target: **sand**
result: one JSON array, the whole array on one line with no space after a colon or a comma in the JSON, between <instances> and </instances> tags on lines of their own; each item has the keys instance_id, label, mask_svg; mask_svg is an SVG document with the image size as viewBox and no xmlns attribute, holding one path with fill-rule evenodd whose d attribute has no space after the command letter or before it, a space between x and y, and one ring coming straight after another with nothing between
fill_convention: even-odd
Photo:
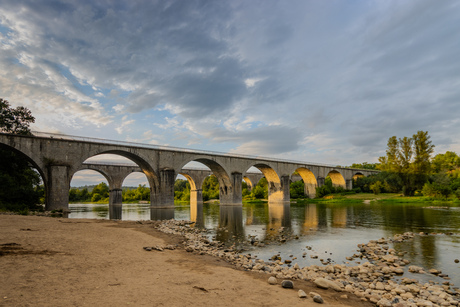
<instances>
[{"instance_id":1,"label":"sand","mask_svg":"<svg viewBox=\"0 0 460 307\"><path fill-rule=\"evenodd\" d=\"M157 231L149 224L126 221L92 220L10 215L0 215L0 306L204 306L372 306L348 294L348 298L340 298L345 293L319 289L309 282L294 280L295 289L284 289L279 285L267 284L268 275L238 270L218 258L186 252L183 248L160 251L144 251L143 246L178 244L183 240L180 236L168 235ZM296 294L300 288L308 294L311 290L320 293L326 303L322 305L313 302L311 298L302 299Z\"/></svg>"}]
</instances>

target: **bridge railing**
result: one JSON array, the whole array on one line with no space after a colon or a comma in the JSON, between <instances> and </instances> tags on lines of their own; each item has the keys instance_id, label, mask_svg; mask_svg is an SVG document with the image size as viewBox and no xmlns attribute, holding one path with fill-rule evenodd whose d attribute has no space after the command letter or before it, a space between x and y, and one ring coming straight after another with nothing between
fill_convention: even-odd
<instances>
[{"instance_id":1,"label":"bridge railing","mask_svg":"<svg viewBox=\"0 0 460 307\"><path fill-rule=\"evenodd\" d=\"M32 131L32 134L37 137L43 137L86 142L93 142L105 144L127 146L151 149L155 149L191 153L208 154L229 157L242 158L275 162L282 162L295 164L308 165L321 166L346 169L353 169L348 167L343 167L338 165L300 161L279 158L275 158L259 156L231 153L226 153L214 151L209 151L197 149L192 149L170 146L123 141L102 139L98 138L76 136L63 134L49 133L48 132ZM362 170L366 172L370 170Z\"/></svg>"}]
</instances>

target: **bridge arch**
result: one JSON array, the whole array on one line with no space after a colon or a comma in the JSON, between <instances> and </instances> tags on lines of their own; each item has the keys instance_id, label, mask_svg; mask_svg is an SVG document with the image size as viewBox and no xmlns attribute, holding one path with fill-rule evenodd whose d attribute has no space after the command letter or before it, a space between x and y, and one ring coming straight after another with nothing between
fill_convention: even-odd
<instances>
[{"instance_id":1,"label":"bridge arch","mask_svg":"<svg viewBox=\"0 0 460 307\"><path fill-rule=\"evenodd\" d=\"M316 188L318 184L316 177L313 172L309 169L305 167L300 167L295 170L298 172L302 179L305 185L305 194L310 198L314 198L316 194Z\"/></svg>"},{"instance_id":2,"label":"bridge arch","mask_svg":"<svg viewBox=\"0 0 460 307\"><path fill-rule=\"evenodd\" d=\"M245 176L250 167L254 167L261 171L267 181L268 185L268 202L276 202L289 200L289 193L287 196L282 182L278 174L270 163L253 163L248 166L245 172ZM289 185L287 189L289 192Z\"/></svg>"},{"instance_id":3,"label":"bridge arch","mask_svg":"<svg viewBox=\"0 0 460 307\"><path fill-rule=\"evenodd\" d=\"M110 149L102 149L100 150L92 150L89 154L85 156L85 160L81 162L79 168L81 168L84 162L90 158L105 154L109 154L121 156L126 158L130 160L136 164L142 171L146 176L149 184L150 194L150 200L151 204L155 204L159 201L160 197L160 182L158 174L156 174L150 163L147 162L145 158L138 154L133 153L125 150L117 149L118 150ZM121 204L121 187L124 180L130 173L126 173L125 175L119 176L112 181L114 188L110 189L117 192L115 194L113 197L113 204Z\"/></svg>"},{"instance_id":4,"label":"bridge arch","mask_svg":"<svg viewBox=\"0 0 460 307\"><path fill-rule=\"evenodd\" d=\"M45 208L47 208L50 200L49 201L50 190L49 192L48 178L47 174L44 170L43 167L43 163L40 163L40 161L36 161L34 158L22 151L18 149L13 146L5 145L7 144L0 143L0 149L7 151L10 151L17 155L21 158L27 161L32 167L39 175L40 176L44 186L45 194Z\"/></svg>"},{"instance_id":5,"label":"bridge arch","mask_svg":"<svg viewBox=\"0 0 460 307\"><path fill-rule=\"evenodd\" d=\"M365 175L360 172L356 172L353 176L352 178L353 180L357 180L359 178L365 177Z\"/></svg>"},{"instance_id":6,"label":"bridge arch","mask_svg":"<svg viewBox=\"0 0 460 307\"><path fill-rule=\"evenodd\" d=\"M345 189L346 189L346 182L343 176L339 171L335 170L331 170L328 174L327 176L328 176L331 178L333 186L336 187L341 187Z\"/></svg>"},{"instance_id":7,"label":"bridge arch","mask_svg":"<svg viewBox=\"0 0 460 307\"><path fill-rule=\"evenodd\" d=\"M219 198L221 204L232 204L238 202L238 196L235 192L235 187L230 176L223 163L216 161L217 159L206 156L199 155L201 156L195 156L189 157L187 161L183 161L180 165L180 167L176 172L181 173L182 168L187 164L191 162L198 162L208 167L211 171L216 177L218 181L219 185ZM202 189L202 181L201 184L194 181L195 189L197 191ZM185 176L190 182L191 180ZM242 195L239 195L240 200Z\"/></svg>"}]
</instances>

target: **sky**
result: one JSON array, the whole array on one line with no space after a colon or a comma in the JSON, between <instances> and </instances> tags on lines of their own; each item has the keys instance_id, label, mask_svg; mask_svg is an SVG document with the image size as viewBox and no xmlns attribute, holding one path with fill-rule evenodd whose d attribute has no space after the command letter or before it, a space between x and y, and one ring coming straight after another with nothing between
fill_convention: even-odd
<instances>
[{"instance_id":1,"label":"sky","mask_svg":"<svg viewBox=\"0 0 460 307\"><path fill-rule=\"evenodd\" d=\"M428 132L438 154L448 150L460 153L460 2L447 0L398 0L374 1L370 0L208 1L183 0L177 1L122 1L0 0L0 97L9 101L12 106L26 106L36 118L31 130L81 136L286 159L338 165L367 162L372 164L385 154L387 141L392 136L411 136L420 130Z\"/></svg>"}]
</instances>

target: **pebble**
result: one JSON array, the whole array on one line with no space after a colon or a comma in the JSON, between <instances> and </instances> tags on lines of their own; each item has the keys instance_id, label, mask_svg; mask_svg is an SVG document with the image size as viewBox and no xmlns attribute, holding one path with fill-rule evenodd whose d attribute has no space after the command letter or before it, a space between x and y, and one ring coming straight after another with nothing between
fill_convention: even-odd
<instances>
[{"instance_id":1,"label":"pebble","mask_svg":"<svg viewBox=\"0 0 460 307\"><path fill-rule=\"evenodd\" d=\"M277 279L275 277L271 276L268 280L268 283L271 285L276 285L277 283Z\"/></svg>"},{"instance_id":2,"label":"pebble","mask_svg":"<svg viewBox=\"0 0 460 307\"><path fill-rule=\"evenodd\" d=\"M298 293L298 297L301 298L307 298L307 294L302 290L299 290Z\"/></svg>"},{"instance_id":3,"label":"pebble","mask_svg":"<svg viewBox=\"0 0 460 307\"><path fill-rule=\"evenodd\" d=\"M320 304L323 304L324 302L323 298L319 295L315 295L313 298L313 301Z\"/></svg>"},{"instance_id":4,"label":"pebble","mask_svg":"<svg viewBox=\"0 0 460 307\"><path fill-rule=\"evenodd\" d=\"M290 289L294 288L294 285L292 281L288 280L283 280L281 284L282 287L285 288L292 288Z\"/></svg>"}]
</instances>

